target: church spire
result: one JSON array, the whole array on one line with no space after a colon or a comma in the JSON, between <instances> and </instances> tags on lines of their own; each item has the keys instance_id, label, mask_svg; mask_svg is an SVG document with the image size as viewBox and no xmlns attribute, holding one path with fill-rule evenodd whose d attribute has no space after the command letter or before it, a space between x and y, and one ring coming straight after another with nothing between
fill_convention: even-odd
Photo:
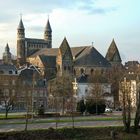
<instances>
[{"instance_id":1,"label":"church spire","mask_svg":"<svg viewBox=\"0 0 140 140\"><path fill-rule=\"evenodd\" d=\"M5 52L9 52L10 51L8 43L7 43L5 48Z\"/></svg>"},{"instance_id":2,"label":"church spire","mask_svg":"<svg viewBox=\"0 0 140 140\"><path fill-rule=\"evenodd\" d=\"M24 29L24 27L22 19L22 14L20 14L20 21L18 27L18 29Z\"/></svg>"},{"instance_id":3,"label":"church spire","mask_svg":"<svg viewBox=\"0 0 140 140\"><path fill-rule=\"evenodd\" d=\"M51 26L49 21L49 17L46 25L45 30L45 31L52 32Z\"/></svg>"},{"instance_id":4,"label":"church spire","mask_svg":"<svg viewBox=\"0 0 140 140\"><path fill-rule=\"evenodd\" d=\"M26 60L25 55L25 30L22 20L22 16L20 16L20 20L17 30L17 59L18 65L21 65L25 63L25 58Z\"/></svg>"},{"instance_id":5,"label":"church spire","mask_svg":"<svg viewBox=\"0 0 140 140\"><path fill-rule=\"evenodd\" d=\"M6 64L11 64L12 62L11 54L10 51L8 43L7 43L5 48L5 52L3 54L3 63Z\"/></svg>"},{"instance_id":6,"label":"church spire","mask_svg":"<svg viewBox=\"0 0 140 140\"><path fill-rule=\"evenodd\" d=\"M20 14L20 20L17 30L17 39L24 39L25 37L25 30L22 19L22 16Z\"/></svg>"},{"instance_id":7,"label":"church spire","mask_svg":"<svg viewBox=\"0 0 140 140\"><path fill-rule=\"evenodd\" d=\"M47 25L46 23L44 34L44 40L48 42L49 46L49 48L52 48L52 31L51 26L49 21L49 17L47 23Z\"/></svg>"}]
</instances>

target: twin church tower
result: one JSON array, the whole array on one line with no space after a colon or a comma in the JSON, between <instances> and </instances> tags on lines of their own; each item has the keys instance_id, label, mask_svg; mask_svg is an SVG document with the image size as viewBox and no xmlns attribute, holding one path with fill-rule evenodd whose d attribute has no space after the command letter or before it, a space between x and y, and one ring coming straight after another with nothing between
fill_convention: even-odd
<instances>
[{"instance_id":1,"label":"twin church tower","mask_svg":"<svg viewBox=\"0 0 140 140\"><path fill-rule=\"evenodd\" d=\"M27 57L31 55L37 51L38 51L44 48L52 48L52 30L50 24L49 19L48 19L44 32L44 39L27 38L25 36L25 30L22 19L21 17L18 28L17 29L17 60L19 65L21 65L25 64L26 60Z\"/></svg>"}]
</instances>

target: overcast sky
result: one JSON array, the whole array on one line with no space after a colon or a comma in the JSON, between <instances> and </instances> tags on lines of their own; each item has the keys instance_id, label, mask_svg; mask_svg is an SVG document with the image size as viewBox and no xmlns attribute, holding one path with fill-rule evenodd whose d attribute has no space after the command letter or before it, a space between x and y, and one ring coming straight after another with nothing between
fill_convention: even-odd
<instances>
[{"instance_id":1,"label":"overcast sky","mask_svg":"<svg viewBox=\"0 0 140 140\"><path fill-rule=\"evenodd\" d=\"M71 47L72 46L78 46L91 45L93 41L94 47L95 47L104 57L113 38L115 39L117 45L121 55L123 62L130 60L136 60L140 61L140 30L139 28L140 24L140 1L138 0L0 0L0 48L1 46L0 58L8 41L12 54L16 55L16 32L20 17L21 12L25 30L26 37L37 38L43 38L44 28L46 24L49 14L49 17L53 33L53 47L59 47L65 35Z\"/></svg>"}]
</instances>

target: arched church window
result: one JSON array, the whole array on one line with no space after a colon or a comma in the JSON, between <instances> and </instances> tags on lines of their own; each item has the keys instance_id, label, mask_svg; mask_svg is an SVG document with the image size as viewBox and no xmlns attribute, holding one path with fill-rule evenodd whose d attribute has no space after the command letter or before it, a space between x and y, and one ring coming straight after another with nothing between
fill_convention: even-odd
<instances>
[{"instance_id":1,"label":"arched church window","mask_svg":"<svg viewBox=\"0 0 140 140\"><path fill-rule=\"evenodd\" d=\"M2 70L0 70L0 74L4 74L4 71Z\"/></svg>"},{"instance_id":2,"label":"arched church window","mask_svg":"<svg viewBox=\"0 0 140 140\"><path fill-rule=\"evenodd\" d=\"M90 73L93 74L94 70L95 69L91 69Z\"/></svg>"},{"instance_id":3,"label":"arched church window","mask_svg":"<svg viewBox=\"0 0 140 140\"><path fill-rule=\"evenodd\" d=\"M84 73L84 69L82 67L80 71L81 71L81 75L82 74Z\"/></svg>"},{"instance_id":4,"label":"arched church window","mask_svg":"<svg viewBox=\"0 0 140 140\"><path fill-rule=\"evenodd\" d=\"M68 66L68 70L70 71L70 66Z\"/></svg>"},{"instance_id":5,"label":"arched church window","mask_svg":"<svg viewBox=\"0 0 140 140\"><path fill-rule=\"evenodd\" d=\"M67 69L65 65L64 68L65 71Z\"/></svg>"},{"instance_id":6,"label":"arched church window","mask_svg":"<svg viewBox=\"0 0 140 140\"><path fill-rule=\"evenodd\" d=\"M60 69L60 65L58 65L58 72Z\"/></svg>"},{"instance_id":7,"label":"arched church window","mask_svg":"<svg viewBox=\"0 0 140 140\"><path fill-rule=\"evenodd\" d=\"M75 76L76 74L76 70L74 68L73 72Z\"/></svg>"},{"instance_id":8,"label":"arched church window","mask_svg":"<svg viewBox=\"0 0 140 140\"><path fill-rule=\"evenodd\" d=\"M101 74L105 73L104 72L104 69L101 69Z\"/></svg>"}]
</instances>

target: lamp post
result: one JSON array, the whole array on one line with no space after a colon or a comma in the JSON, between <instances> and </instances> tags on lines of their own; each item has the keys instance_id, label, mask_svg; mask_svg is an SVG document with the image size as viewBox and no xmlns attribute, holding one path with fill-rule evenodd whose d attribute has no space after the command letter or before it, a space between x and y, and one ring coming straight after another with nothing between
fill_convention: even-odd
<instances>
[{"instance_id":1,"label":"lamp post","mask_svg":"<svg viewBox=\"0 0 140 140\"><path fill-rule=\"evenodd\" d=\"M73 86L73 90L74 92L73 96L76 100L77 97L77 94L78 84L76 80L76 78L74 78L74 82L72 82ZM76 109L76 104L74 107L75 111ZM75 100L75 102L76 102L76 101Z\"/></svg>"},{"instance_id":2,"label":"lamp post","mask_svg":"<svg viewBox=\"0 0 140 140\"><path fill-rule=\"evenodd\" d=\"M74 82L72 82L73 86L74 95L73 93L72 98L72 117L73 127L74 129L74 119L73 108L76 112L76 107L77 99L76 101L77 95L78 83L77 84L76 78L74 78ZM73 102L73 98L75 98L75 102Z\"/></svg>"},{"instance_id":3,"label":"lamp post","mask_svg":"<svg viewBox=\"0 0 140 140\"><path fill-rule=\"evenodd\" d=\"M31 100L31 105L32 113L32 117L31 118L33 122L33 118L34 108L34 94L35 80L35 74L33 69L33 71L32 83L32 87Z\"/></svg>"}]
</instances>

